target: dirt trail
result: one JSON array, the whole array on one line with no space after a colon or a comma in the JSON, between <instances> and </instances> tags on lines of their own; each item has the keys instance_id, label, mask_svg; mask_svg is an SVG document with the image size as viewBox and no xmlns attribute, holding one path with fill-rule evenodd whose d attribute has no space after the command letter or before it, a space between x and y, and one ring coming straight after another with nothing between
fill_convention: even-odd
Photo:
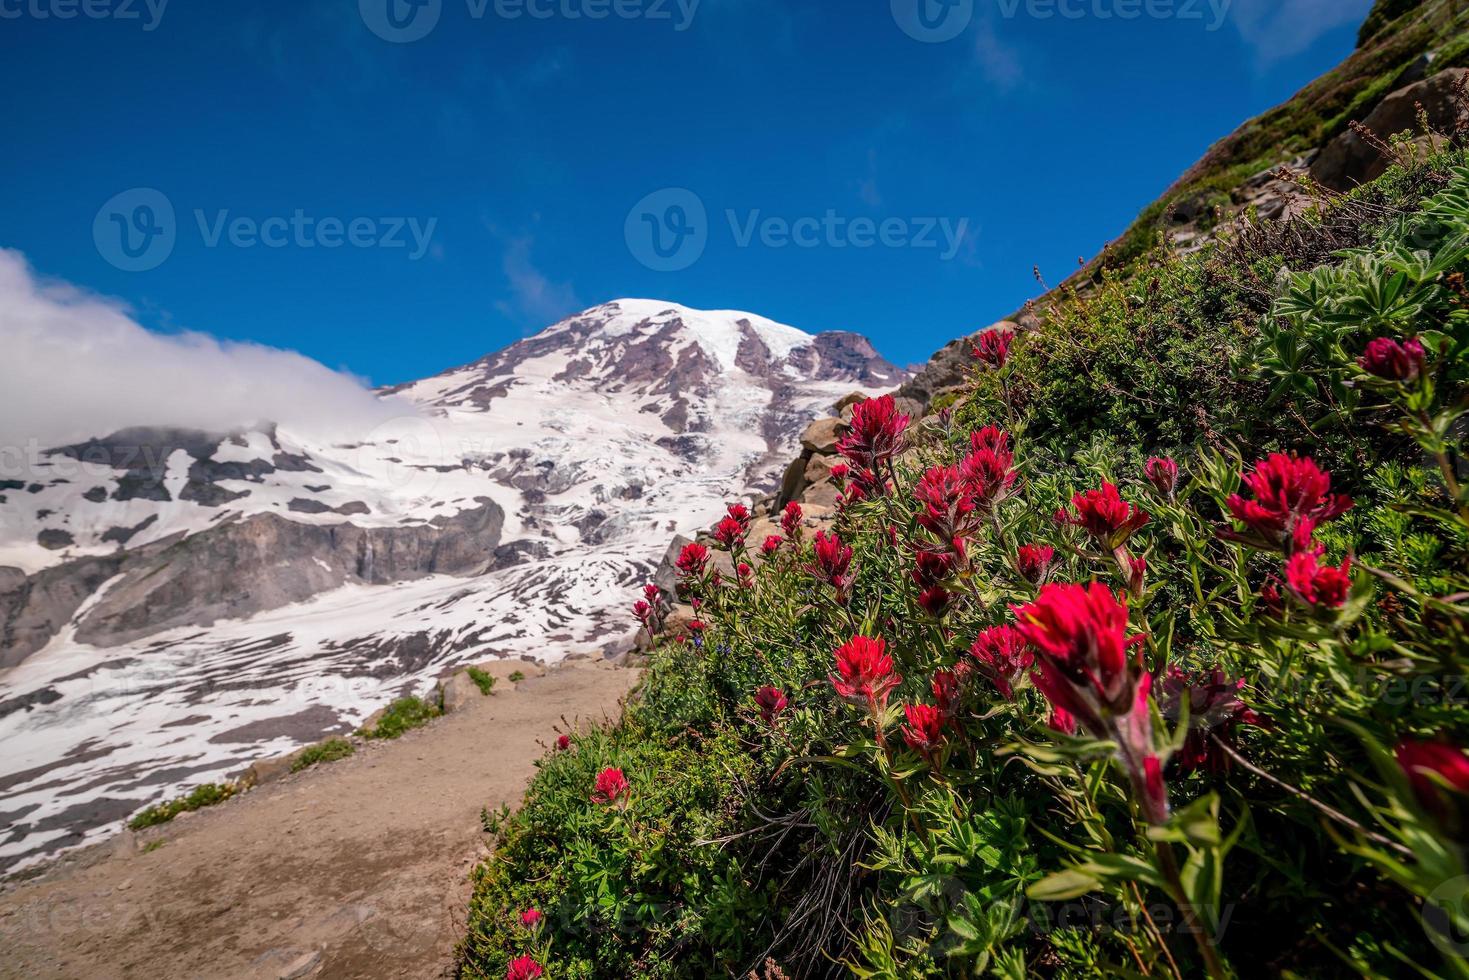
<instances>
[{"instance_id":1,"label":"dirt trail","mask_svg":"<svg viewBox=\"0 0 1469 980\"><path fill-rule=\"evenodd\" d=\"M502 681L494 694L391 742L370 745L352 757L271 783L222 804L137 835L127 835L56 863L38 877L0 890L0 977L66 980L236 978L434 978L450 969L469 894L467 872L485 852L480 808L516 804L562 717L587 723L616 715L618 701L636 681L635 671L583 660L512 687ZM159 840L166 843L146 853L142 847Z\"/></svg>"}]
</instances>

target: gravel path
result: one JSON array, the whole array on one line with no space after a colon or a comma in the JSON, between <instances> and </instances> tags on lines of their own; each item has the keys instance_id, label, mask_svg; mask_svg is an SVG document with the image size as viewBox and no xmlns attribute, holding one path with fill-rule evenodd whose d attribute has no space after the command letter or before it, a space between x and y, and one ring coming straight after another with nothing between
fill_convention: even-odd
<instances>
[{"instance_id":1,"label":"gravel path","mask_svg":"<svg viewBox=\"0 0 1469 980\"><path fill-rule=\"evenodd\" d=\"M486 851L480 809L516 803L564 717L586 725L616 715L619 700L636 682L636 672L597 661L579 661L511 686L502 680L495 693L392 742L369 745L352 757L270 783L216 807L66 857L33 878L0 888L0 978L170 979L179 978L434 978L450 972L469 894L467 872Z\"/></svg>"}]
</instances>

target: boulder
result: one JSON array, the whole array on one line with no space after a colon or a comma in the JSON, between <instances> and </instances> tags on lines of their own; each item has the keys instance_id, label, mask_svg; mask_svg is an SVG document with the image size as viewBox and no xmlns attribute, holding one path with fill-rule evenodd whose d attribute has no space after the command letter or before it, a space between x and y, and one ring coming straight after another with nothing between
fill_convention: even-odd
<instances>
[{"instance_id":1,"label":"boulder","mask_svg":"<svg viewBox=\"0 0 1469 980\"><path fill-rule=\"evenodd\" d=\"M841 398L833 407L833 415L842 416L844 412L857 404L866 400L868 396L864 393L859 391L855 391Z\"/></svg>"},{"instance_id":2,"label":"boulder","mask_svg":"<svg viewBox=\"0 0 1469 980\"><path fill-rule=\"evenodd\" d=\"M466 671L460 671L440 683L440 694L443 712L447 714L460 710L481 697L482 693Z\"/></svg>"},{"instance_id":3,"label":"boulder","mask_svg":"<svg viewBox=\"0 0 1469 980\"><path fill-rule=\"evenodd\" d=\"M805 487L804 473L810 454L804 454L791 461L782 478L780 491L777 503L782 506L789 501L799 499Z\"/></svg>"},{"instance_id":4,"label":"boulder","mask_svg":"<svg viewBox=\"0 0 1469 980\"><path fill-rule=\"evenodd\" d=\"M804 480L806 484L815 484L830 478L833 467L836 463L836 457L816 455L812 457L806 466L804 473Z\"/></svg>"},{"instance_id":5,"label":"boulder","mask_svg":"<svg viewBox=\"0 0 1469 980\"><path fill-rule=\"evenodd\" d=\"M256 787L279 779L290 774L293 765L300 751L289 754L255 761L246 770L240 781L247 787Z\"/></svg>"},{"instance_id":6,"label":"boulder","mask_svg":"<svg viewBox=\"0 0 1469 980\"><path fill-rule=\"evenodd\" d=\"M831 454L835 453L838 440L848 427L840 418L823 418L811 423L801 437L802 448L809 453Z\"/></svg>"},{"instance_id":7,"label":"boulder","mask_svg":"<svg viewBox=\"0 0 1469 980\"><path fill-rule=\"evenodd\" d=\"M1469 69L1455 68L1444 70L1424 80L1401 88L1386 96L1360 123L1383 141L1406 131L1420 137L1417 106L1421 104L1433 129L1440 132L1448 132L1469 121L1458 99L1458 88L1469 73ZM1391 162L1354 132L1349 130L1340 134L1325 146L1311 165L1310 176L1326 187L1341 191L1369 182L1384 173Z\"/></svg>"},{"instance_id":8,"label":"boulder","mask_svg":"<svg viewBox=\"0 0 1469 980\"><path fill-rule=\"evenodd\" d=\"M803 508L811 508L834 509L841 498L841 493L831 481L827 480L808 488L802 500Z\"/></svg>"}]
</instances>

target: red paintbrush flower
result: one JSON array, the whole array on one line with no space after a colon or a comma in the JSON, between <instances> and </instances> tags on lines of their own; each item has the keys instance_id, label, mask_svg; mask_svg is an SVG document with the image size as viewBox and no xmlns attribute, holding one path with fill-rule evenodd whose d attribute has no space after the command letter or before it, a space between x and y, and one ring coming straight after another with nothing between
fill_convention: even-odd
<instances>
[{"instance_id":1,"label":"red paintbrush flower","mask_svg":"<svg viewBox=\"0 0 1469 980\"><path fill-rule=\"evenodd\" d=\"M1018 550L1016 561L1016 568L1020 575L1033 585L1041 585L1048 576L1054 559L1055 549L1051 546L1032 543L1021 546Z\"/></svg>"},{"instance_id":2,"label":"red paintbrush flower","mask_svg":"<svg viewBox=\"0 0 1469 980\"><path fill-rule=\"evenodd\" d=\"M938 708L947 721L957 716L962 696L962 689L960 677L955 671L940 670L935 672L931 682L931 688Z\"/></svg>"},{"instance_id":3,"label":"red paintbrush flower","mask_svg":"<svg viewBox=\"0 0 1469 980\"><path fill-rule=\"evenodd\" d=\"M738 585L743 588L751 588L755 585L753 568L748 563L740 562L736 568Z\"/></svg>"},{"instance_id":4,"label":"red paintbrush flower","mask_svg":"<svg viewBox=\"0 0 1469 980\"><path fill-rule=\"evenodd\" d=\"M1164 679L1159 708L1164 718L1176 722L1182 717L1184 701L1188 703L1189 733L1181 749L1174 755L1173 760L1184 774L1202 769L1214 773L1223 773L1229 768L1230 758L1213 739L1231 740L1237 725L1257 725L1259 716L1241 701L1238 694L1246 686L1243 679L1232 681L1219 669L1191 676L1175 666L1170 667Z\"/></svg>"},{"instance_id":5,"label":"red paintbrush flower","mask_svg":"<svg viewBox=\"0 0 1469 980\"><path fill-rule=\"evenodd\" d=\"M944 730L946 720L944 714L938 708L923 704L904 706L905 724L900 730L906 744L921 756L935 770L941 769L941 754L946 741Z\"/></svg>"},{"instance_id":6,"label":"red paintbrush flower","mask_svg":"<svg viewBox=\"0 0 1469 980\"><path fill-rule=\"evenodd\" d=\"M1363 354L1358 360L1358 364L1364 371L1384 380L1405 384L1412 384L1427 372L1426 353L1420 340L1415 337L1401 343L1391 338L1377 338L1368 343Z\"/></svg>"},{"instance_id":7,"label":"red paintbrush flower","mask_svg":"<svg viewBox=\"0 0 1469 980\"><path fill-rule=\"evenodd\" d=\"M793 541L798 540L801 530L801 525L803 518L803 511L800 504L795 502L789 502L781 514L781 527L785 537Z\"/></svg>"},{"instance_id":8,"label":"red paintbrush flower","mask_svg":"<svg viewBox=\"0 0 1469 980\"><path fill-rule=\"evenodd\" d=\"M963 553L962 541L977 530L976 502L972 486L955 466L936 466L928 470L916 485L914 492L915 497L922 506L917 518L917 523L935 537L945 547Z\"/></svg>"},{"instance_id":9,"label":"red paintbrush flower","mask_svg":"<svg viewBox=\"0 0 1469 980\"><path fill-rule=\"evenodd\" d=\"M630 795L630 785L622 769L618 768L606 768L600 772L595 781L592 802L603 805L614 804L623 804Z\"/></svg>"},{"instance_id":10,"label":"red paintbrush flower","mask_svg":"<svg viewBox=\"0 0 1469 980\"><path fill-rule=\"evenodd\" d=\"M534 929L542 922L543 916L541 912L535 908L531 908L522 913L520 918L522 925L528 929Z\"/></svg>"},{"instance_id":11,"label":"red paintbrush flower","mask_svg":"<svg viewBox=\"0 0 1469 980\"><path fill-rule=\"evenodd\" d=\"M969 486L977 506L986 511L990 511L1009 495L1017 478L1011 454L1007 451L984 447L969 454L962 463L960 469L963 477Z\"/></svg>"},{"instance_id":12,"label":"red paintbrush flower","mask_svg":"<svg viewBox=\"0 0 1469 980\"><path fill-rule=\"evenodd\" d=\"M977 663L980 673L988 679L1005 699L1013 701L1016 685L1034 664L1035 655L1022 633L1013 627L1002 625L983 631L971 646L970 653Z\"/></svg>"},{"instance_id":13,"label":"red paintbrush flower","mask_svg":"<svg viewBox=\"0 0 1469 980\"><path fill-rule=\"evenodd\" d=\"M986 450L997 453L1011 454L1012 450L1010 434L998 426L990 425L971 433L970 440L970 447L972 452Z\"/></svg>"},{"instance_id":14,"label":"red paintbrush flower","mask_svg":"<svg viewBox=\"0 0 1469 980\"><path fill-rule=\"evenodd\" d=\"M1132 785L1134 797L1151 823L1160 823L1167 819L1167 799L1155 750L1149 702L1152 677L1144 670L1140 655L1129 651L1144 638L1130 635L1127 607L1107 587L1095 582L1091 586L1050 584L1043 587L1035 603L1014 608L1018 629L1036 650L1037 668L1031 680L1054 708L1063 709L1093 736L1112 740L1117 746L1117 759Z\"/></svg>"},{"instance_id":15,"label":"red paintbrush flower","mask_svg":"<svg viewBox=\"0 0 1469 980\"><path fill-rule=\"evenodd\" d=\"M922 591L918 597L917 602L921 609L929 616L934 619L942 619L949 611L955 598L953 594L941 586L933 586Z\"/></svg>"},{"instance_id":16,"label":"red paintbrush flower","mask_svg":"<svg viewBox=\"0 0 1469 980\"><path fill-rule=\"evenodd\" d=\"M776 687L765 686L758 689L755 695L755 699L763 722L768 725L772 724L776 717L785 711L789 703L786 695Z\"/></svg>"},{"instance_id":17,"label":"red paintbrush flower","mask_svg":"<svg viewBox=\"0 0 1469 980\"><path fill-rule=\"evenodd\" d=\"M1346 559L1339 567L1319 564L1319 560L1324 553L1323 548L1312 551L1297 551L1286 560L1286 581L1292 593L1309 606L1333 609L1339 608L1344 605L1349 595L1351 586L1351 558Z\"/></svg>"},{"instance_id":18,"label":"red paintbrush flower","mask_svg":"<svg viewBox=\"0 0 1469 980\"><path fill-rule=\"evenodd\" d=\"M537 980L543 976L543 969L531 956L521 956L511 961L508 966L506 980Z\"/></svg>"},{"instance_id":19,"label":"red paintbrush flower","mask_svg":"<svg viewBox=\"0 0 1469 980\"><path fill-rule=\"evenodd\" d=\"M949 581L957 572L959 557L952 551L940 551L929 549L921 549L914 554L915 565L912 575L914 582L923 590Z\"/></svg>"},{"instance_id":20,"label":"red paintbrush flower","mask_svg":"<svg viewBox=\"0 0 1469 980\"><path fill-rule=\"evenodd\" d=\"M865 707L875 715L885 709L890 692L901 683L901 677L896 674L892 659L887 655L885 642L881 639L856 635L834 652L837 673L829 678L837 694L848 701Z\"/></svg>"},{"instance_id":21,"label":"red paintbrush flower","mask_svg":"<svg viewBox=\"0 0 1469 980\"><path fill-rule=\"evenodd\" d=\"M1047 726L1053 730L1072 737L1077 733L1078 727L1077 720L1070 713L1059 707L1053 707L1051 714L1048 719Z\"/></svg>"},{"instance_id":22,"label":"red paintbrush flower","mask_svg":"<svg viewBox=\"0 0 1469 980\"><path fill-rule=\"evenodd\" d=\"M1179 474L1179 468L1174 459L1155 457L1148 460L1144 469L1144 474L1148 480L1161 495L1171 500L1175 495L1177 487Z\"/></svg>"},{"instance_id":23,"label":"red paintbrush flower","mask_svg":"<svg viewBox=\"0 0 1469 980\"><path fill-rule=\"evenodd\" d=\"M761 553L766 558L770 558L778 552L784 540L780 535L769 535L761 545Z\"/></svg>"},{"instance_id":24,"label":"red paintbrush flower","mask_svg":"<svg viewBox=\"0 0 1469 980\"><path fill-rule=\"evenodd\" d=\"M569 735L563 734L556 739L556 746L559 751L567 751L571 746L571 741Z\"/></svg>"},{"instance_id":25,"label":"red paintbrush flower","mask_svg":"<svg viewBox=\"0 0 1469 980\"><path fill-rule=\"evenodd\" d=\"M874 472L882 470L895 457L902 452L905 444L904 434L910 423L910 417L898 412L894 399L890 394L877 398L869 399L854 406L849 432L838 441L837 448L839 453L857 467Z\"/></svg>"},{"instance_id":26,"label":"red paintbrush flower","mask_svg":"<svg viewBox=\"0 0 1469 980\"><path fill-rule=\"evenodd\" d=\"M1150 521L1149 514L1121 499L1117 486L1105 481L1100 489L1075 494L1072 499L1074 513L1058 511L1057 520L1062 523L1085 528L1106 550L1113 550L1121 546L1134 533Z\"/></svg>"},{"instance_id":27,"label":"red paintbrush flower","mask_svg":"<svg viewBox=\"0 0 1469 980\"><path fill-rule=\"evenodd\" d=\"M747 534L753 519L747 506L741 503L735 503L727 505L727 516L732 519L738 522Z\"/></svg>"},{"instance_id":28,"label":"red paintbrush flower","mask_svg":"<svg viewBox=\"0 0 1469 980\"><path fill-rule=\"evenodd\" d=\"M853 579L849 572L853 551L835 535L820 531L816 535L813 545L815 560L813 564L806 566L806 570L818 580L833 587L837 594L838 604L846 605Z\"/></svg>"},{"instance_id":29,"label":"red paintbrush flower","mask_svg":"<svg viewBox=\"0 0 1469 980\"><path fill-rule=\"evenodd\" d=\"M1244 524L1256 536L1248 543L1289 551L1307 548L1310 532L1319 524L1339 516L1353 506L1351 498L1330 493L1331 477L1319 468L1313 459L1277 453L1258 463L1253 472L1243 476L1244 482L1256 499L1248 500L1238 494L1232 495L1226 503L1234 519ZM1227 533L1227 537L1239 538L1237 534ZM1297 535L1304 528L1305 535Z\"/></svg>"},{"instance_id":30,"label":"red paintbrush flower","mask_svg":"<svg viewBox=\"0 0 1469 980\"><path fill-rule=\"evenodd\" d=\"M723 550L732 551L743 548L747 531L746 527L733 517L725 517L714 528L714 539Z\"/></svg>"},{"instance_id":31,"label":"red paintbrush flower","mask_svg":"<svg viewBox=\"0 0 1469 980\"><path fill-rule=\"evenodd\" d=\"M708 548L696 543L689 543L682 548L676 562L676 567L681 576L687 578L702 577L705 572L709 558Z\"/></svg>"},{"instance_id":32,"label":"red paintbrush flower","mask_svg":"<svg viewBox=\"0 0 1469 980\"><path fill-rule=\"evenodd\" d=\"M994 368L1003 368L1008 361L1014 334L1012 330L1001 328L987 330L980 335L970 351L975 359Z\"/></svg>"}]
</instances>

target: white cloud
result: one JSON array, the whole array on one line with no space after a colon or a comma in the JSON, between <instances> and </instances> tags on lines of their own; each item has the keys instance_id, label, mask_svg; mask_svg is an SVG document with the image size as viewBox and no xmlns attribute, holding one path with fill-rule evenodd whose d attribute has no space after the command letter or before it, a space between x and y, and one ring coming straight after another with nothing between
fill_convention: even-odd
<instances>
[{"instance_id":1,"label":"white cloud","mask_svg":"<svg viewBox=\"0 0 1469 980\"><path fill-rule=\"evenodd\" d=\"M0 420L0 445L24 447L34 439L42 449L107 434L128 426L155 425L223 431L271 421L313 436L340 438L362 433L384 420L405 414L403 405L378 400L361 381L297 353L249 343L222 342L200 332L164 336L138 325L120 303L90 294L71 285L39 279L20 252L0 248Z\"/></svg>"},{"instance_id":2,"label":"white cloud","mask_svg":"<svg viewBox=\"0 0 1469 980\"><path fill-rule=\"evenodd\" d=\"M989 85L1000 92L1007 93L1015 89L1024 79L1024 70L1015 48L1001 41L990 21L982 20L977 23L974 34L975 41L974 52L976 61Z\"/></svg>"},{"instance_id":3,"label":"white cloud","mask_svg":"<svg viewBox=\"0 0 1469 980\"><path fill-rule=\"evenodd\" d=\"M507 240L502 265L511 293L511 299L497 302L497 309L507 317L531 320L529 326L534 332L583 308L571 283L553 281L534 264L531 257L534 240L529 234Z\"/></svg>"},{"instance_id":4,"label":"white cloud","mask_svg":"<svg viewBox=\"0 0 1469 980\"><path fill-rule=\"evenodd\" d=\"M1269 64L1300 53L1329 31L1345 25L1358 25L1363 21L1373 4L1373 0L1234 0L1227 16L1242 38L1254 50L1260 64Z\"/></svg>"}]
</instances>

